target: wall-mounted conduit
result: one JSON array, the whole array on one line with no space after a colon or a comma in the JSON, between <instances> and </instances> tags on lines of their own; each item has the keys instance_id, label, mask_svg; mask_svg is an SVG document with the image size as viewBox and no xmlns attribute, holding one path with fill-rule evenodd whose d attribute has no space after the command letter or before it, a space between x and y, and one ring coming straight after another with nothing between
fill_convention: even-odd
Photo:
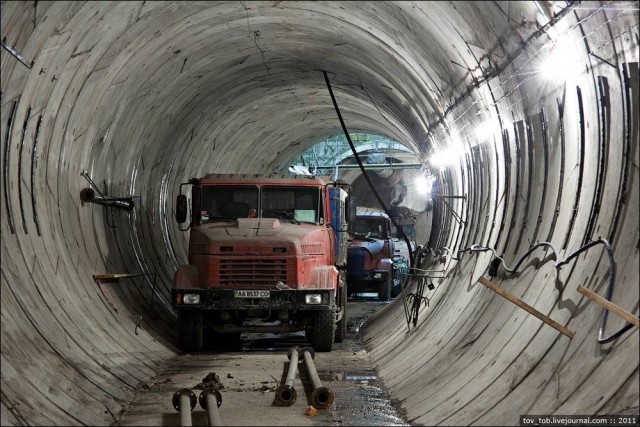
<instances>
[{"instance_id":1,"label":"wall-mounted conduit","mask_svg":"<svg viewBox=\"0 0 640 427\"><path fill-rule=\"evenodd\" d=\"M431 248L438 247L439 235L441 216L440 208L439 204L433 204L432 209L432 222L429 237L429 241L427 247ZM441 188L442 186L440 180L435 180L432 186L432 198L442 193Z\"/></svg>"},{"instance_id":2,"label":"wall-mounted conduit","mask_svg":"<svg viewBox=\"0 0 640 427\"><path fill-rule=\"evenodd\" d=\"M520 247L525 231L528 227L528 220L531 180L531 157L532 143L531 139L529 119L527 117L526 120L518 122L518 131L519 136L518 141L521 147L520 147L518 163L523 163L526 168L527 173L527 177L526 185L521 185L521 190L526 190L527 195L525 199L520 193L518 196L523 198L525 203L523 217L524 219L517 238L516 243L513 249L513 254L515 255ZM523 176L526 172L522 170L521 172ZM525 180L524 175L521 181Z\"/></svg>"},{"instance_id":3,"label":"wall-mounted conduit","mask_svg":"<svg viewBox=\"0 0 640 427\"><path fill-rule=\"evenodd\" d=\"M515 121L513 124L514 139L515 171L515 184L512 208L511 218L503 252L505 253L511 241L511 237L516 223L518 203L520 191L520 149L518 139L518 129L517 124ZM511 160L509 156L509 164L511 164ZM508 140L506 144L510 144Z\"/></svg>"},{"instance_id":4,"label":"wall-mounted conduit","mask_svg":"<svg viewBox=\"0 0 640 427\"><path fill-rule=\"evenodd\" d=\"M466 177L467 179L466 186L460 186L464 189L469 189L468 200L468 206L477 206L481 203L478 202L478 192L480 178L477 173L474 173L475 166L473 162L473 158L467 153L464 164L460 166L460 175L463 175L466 168ZM476 227L463 235L463 245L470 241L475 241L480 227ZM476 217L479 213L479 209L474 209L467 212L468 216L467 217L469 223L476 224ZM447 234L438 243L438 247L447 246ZM456 189L449 189L445 194L455 194ZM451 223L451 218L448 216L444 216L443 219ZM445 213L444 204L441 210L442 216ZM448 181L453 179L453 177L448 177ZM457 247L457 245L453 244L450 246Z\"/></svg>"},{"instance_id":5,"label":"wall-mounted conduit","mask_svg":"<svg viewBox=\"0 0 640 427\"><path fill-rule=\"evenodd\" d=\"M10 156L11 140L13 121L18 102L17 100L13 101L7 123L7 128L5 142L3 174L4 192L5 206L7 214L7 219L11 234L15 234L15 230L10 201L9 196L9 174Z\"/></svg>"},{"instance_id":6,"label":"wall-mounted conduit","mask_svg":"<svg viewBox=\"0 0 640 427\"><path fill-rule=\"evenodd\" d=\"M30 185L31 191L32 210L34 222L36 227L37 235L41 237L41 233L36 209L35 184L35 174L37 163L37 147L39 136L40 128L43 118L40 114L36 127L32 152L31 175L31 181Z\"/></svg>"},{"instance_id":7,"label":"wall-mounted conduit","mask_svg":"<svg viewBox=\"0 0 640 427\"><path fill-rule=\"evenodd\" d=\"M23 230L25 234L28 234L24 210L22 184L23 186L23 178L22 155L24 146L24 142L28 125L28 121L30 117L31 107L29 106L24 120L19 149L18 166L18 189L19 203L22 222Z\"/></svg>"},{"instance_id":8,"label":"wall-mounted conduit","mask_svg":"<svg viewBox=\"0 0 640 427\"><path fill-rule=\"evenodd\" d=\"M547 240L550 241L559 215L564 185L565 157L565 146L564 123L563 117L564 109L564 104L560 103L559 99L556 98L558 113L559 143L561 156L559 166L560 166L558 184L558 189L556 199L556 204ZM547 131L548 133L548 126Z\"/></svg>"},{"instance_id":9,"label":"wall-mounted conduit","mask_svg":"<svg viewBox=\"0 0 640 427\"><path fill-rule=\"evenodd\" d=\"M582 93L580 87L576 85L579 114L580 138L579 151L579 162L578 164L579 170L576 196L575 196L573 209L571 217L562 247L566 248L572 233L579 207L582 188L582 184L584 172L585 144L585 121L583 104Z\"/></svg>"},{"instance_id":10,"label":"wall-mounted conduit","mask_svg":"<svg viewBox=\"0 0 640 427\"><path fill-rule=\"evenodd\" d=\"M607 79L601 76L597 76L597 88L599 99L597 111L600 124L600 130L598 149L598 160L596 172L596 187L594 193L594 197L588 223L582 244L584 245L591 237L598 219L603 195L602 190L605 184L607 167L609 131L609 108L608 104L609 90Z\"/></svg>"},{"instance_id":11,"label":"wall-mounted conduit","mask_svg":"<svg viewBox=\"0 0 640 427\"><path fill-rule=\"evenodd\" d=\"M628 185L632 135L632 122L638 120L638 97L632 95L632 90L638 83L638 63L625 63L622 67L624 86L624 127L625 143L623 151L623 166L620 179L622 183L617 199L616 210L613 225L609 237L609 241L614 241L623 208L627 200L627 185Z\"/></svg>"},{"instance_id":12,"label":"wall-mounted conduit","mask_svg":"<svg viewBox=\"0 0 640 427\"><path fill-rule=\"evenodd\" d=\"M482 167L482 149L478 146L476 146L471 149L470 158L468 163L472 164L474 171L473 175L474 179L472 189L472 193L474 198L472 206L480 206L480 209L474 209L474 218L472 218L472 224L482 224L482 226L475 227L475 229L472 241L476 241L479 237L484 235L484 230L486 227L486 215L484 220L482 220L489 198L489 194L483 204L483 196L485 193L485 175L486 169ZM453 245L453 247L457 247L458 236L456 236L456 241Z\"/></svg>"},{"instance_id":13,"label":"wall-mounted conduit","mask_svg":"<svg viewBox=\"0 0 640 427\"><path fill-rule=\"evenodd\" d=\"M501 133L502 139L505 172L504 177L504 189L502 198L504 202L503 214L499 231L498 237L496 240L496 245L499 245L503 235L508 215L508 208L510 196L511 174L511 161L509 143L509 136L508 129L503 129ZM508 242L505 239L505 249Z\"/></svg>"},{"instance_id":14,"label":"wall-mounted conduit","mask_svg":"<svg viewBox=\"0 0 640 427\"><path fill-rule=\"evenodd\" d=\"M531 238L532 241L537 241L541 226L544 212L546 205L546 200L548 188L549 174L549 161L548 150L547 125L544 110L542 108L538 116L539 120L539 126L540 135L539 135L542 145L543 163L544 167L543 178L543 185L540 206L534 232Z\"/></svg>"}]
</instances>

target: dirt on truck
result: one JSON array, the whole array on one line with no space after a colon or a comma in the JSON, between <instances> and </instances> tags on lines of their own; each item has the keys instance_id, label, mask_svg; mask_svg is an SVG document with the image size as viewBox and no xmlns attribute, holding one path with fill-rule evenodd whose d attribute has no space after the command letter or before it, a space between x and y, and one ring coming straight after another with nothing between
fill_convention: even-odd
<instances>
[{"instance_id":1,"label":"dirt on truck","mask_svg":"<svg viewBox=\"0 0 640 427\"><path fill-rule=\"evenodd\" d=\"M349 209L348 186L324 181L315 177L253 177L215 174L183 183L177 199L176 218L181 225L187 221L187 194L182 194L185 186L191 186L190 237L188 251L188 264L179 266L174 276L172 303L178 314L180 348L184 351L202 350L205 329L210 329L213 345L235 339L245 332L285 333L304 330L314 349L318 351L330 351L335 341L342 342L346 331L346 282L345 278L348 216Z\"/></svg>"},{"instance_id":2,"label":"dirt on truck","mask_svg":"<svg viewBox=\"0 0 640 427\"><path fill-rule=\"evenodd\" d=\"M379 301L390 301L393 284L393 265L394 243L391 234L391 222L389 217L383 213L370 212L358 214L353 222L351 232L353 237L348 248L347 276L349 293L370 292L377 292Z\"/></svg>"}]
</instances>

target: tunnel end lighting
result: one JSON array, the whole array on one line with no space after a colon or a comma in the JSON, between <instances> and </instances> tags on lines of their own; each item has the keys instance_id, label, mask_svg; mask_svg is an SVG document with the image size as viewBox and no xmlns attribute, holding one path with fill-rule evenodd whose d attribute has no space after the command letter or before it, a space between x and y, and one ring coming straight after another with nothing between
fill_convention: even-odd
<instances>
[{"instance_id":1,"label":"tunnel end lighting","mask_svg":"<svg viewBox=\"0 0 640 427\"><path fill-rule=\"evenodd\" d=\"M461 142L453 140L454 141L441 150L437 151L431 155L430 160L431 165L442 170L457 163L461 157L463 157L465 153L465 148Z\"/></svg>"},{"instance_id":2,"label":"tunnel end lighting","mask_svg":"<svg viewBox=\"0 0 640 427\"><path fill-rule=\"evenodd\" d=\"M431 192L433 182L432 178L425 177L424 175L418 175L414 180L414 184L417 191L421 194L429 196Z\"/></svg>"}]
</instances>

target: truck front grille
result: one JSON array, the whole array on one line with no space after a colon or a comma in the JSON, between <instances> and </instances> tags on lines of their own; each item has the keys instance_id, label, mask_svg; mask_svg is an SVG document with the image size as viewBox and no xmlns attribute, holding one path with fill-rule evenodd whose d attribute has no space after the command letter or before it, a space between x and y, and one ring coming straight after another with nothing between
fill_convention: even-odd
<instances>
[{"instance_id":1,"label":"truck front grille","mask_svg":"<svg viewBox=\"0 0 640 427\"><path fill-rule=\"evenodd\" d=\"M287 284L287 263L285 259L222 259L220 262L220 285L260 285L273 286L279 281Z\"/></svg>"}]
</instances>

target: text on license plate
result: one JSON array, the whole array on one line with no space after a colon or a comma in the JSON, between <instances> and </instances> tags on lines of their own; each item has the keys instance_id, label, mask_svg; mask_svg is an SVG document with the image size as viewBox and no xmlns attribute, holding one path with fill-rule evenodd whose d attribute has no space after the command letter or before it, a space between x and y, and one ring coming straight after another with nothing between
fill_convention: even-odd
<instances>
[{"instance_id":1,"label":"text on license plate","mask_svg":"<svg viewBox=\"0 0 640 427\"><path fill-rule=\"evenodd\" d=\"M270 291L268 290L235 290L234 293L234 297L237 298L270 298Z\"/></svg>"}]
</instances>

